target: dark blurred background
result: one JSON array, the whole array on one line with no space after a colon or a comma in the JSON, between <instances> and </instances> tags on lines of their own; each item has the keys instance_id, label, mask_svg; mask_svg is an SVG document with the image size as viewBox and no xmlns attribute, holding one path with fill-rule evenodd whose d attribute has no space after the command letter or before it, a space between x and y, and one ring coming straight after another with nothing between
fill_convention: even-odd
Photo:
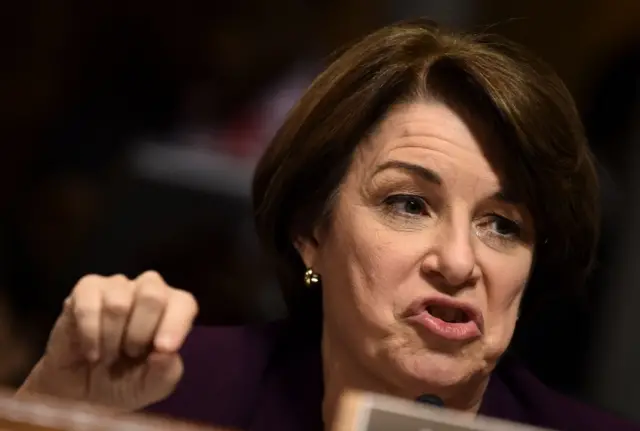
<instances>
[{"instance_id":1,"label":"dark blurred background","mask_svg":"<svg viewBox=\"0 0 640 431\"><path fill-rule=\"evenodd\" d=\"M520 325L513 348L546 383L561 391L640 421L640 326L640 301L634 275L615 277L626 268L638 266L631 231L635 224L634 199L635 145L640 139L640 0L560 0L556 2L491 0L269 0L198 1L102 0L25 0L4 2L0 18L0 39L3 61L0 71L0 192L0 384L18 385L40 354L62 302L79 277L90 272L136 274L148 269L158 270L172 285L192 291L201 302L201 324L232 324L276 318L285 312L269 269L261 257L253 232L249 201L252 166L289 109L335 49L384 23L424 15L462 29L488 29L523 43L555 67L577 99L594 150L600 159L603 178L603 235L598 268L581 296L557 298L540 313L526 318Z\"/></svg>"}]
</instances>

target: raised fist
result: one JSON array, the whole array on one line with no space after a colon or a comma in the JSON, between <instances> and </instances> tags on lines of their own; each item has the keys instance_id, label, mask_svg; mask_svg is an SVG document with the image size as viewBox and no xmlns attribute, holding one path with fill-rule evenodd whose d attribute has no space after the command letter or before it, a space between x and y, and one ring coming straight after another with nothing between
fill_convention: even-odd
<instances>
[{"instance_id":1,"label":"raised fist","mask_svg":"<svg viewBox=\"0 0 640 431\"><path fill-rule=\"evenodd\" d=\"M109 276L87 275L80 280L64 303L64 308L51 333L45 353L18 392L38 393L99 404L123 411L133 411L161 400L171 394L183 374L183 364L178 352L191 328L198 309L196 301L190 293L169 287L158 273L149 271L132 280L122 275Z\"/></svg>"}]
</instances>

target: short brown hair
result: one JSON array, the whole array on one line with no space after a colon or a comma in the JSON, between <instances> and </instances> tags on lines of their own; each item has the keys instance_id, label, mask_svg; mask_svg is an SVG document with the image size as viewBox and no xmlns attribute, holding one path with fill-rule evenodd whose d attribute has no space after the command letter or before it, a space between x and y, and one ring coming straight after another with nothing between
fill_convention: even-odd
<instances>
[{"instance_id":1,"label":"short brown hair","mask_svg":"<svg viewBox=\"0 0 640 431\"><path fill-rule=\"evenodd\" d=\"M396 102L432 94L464 110L497 133L511 186L521 194L533 217L536 228L536 257L529 290L553 292L571 286L581 286L593 263L599 228L599 194L595 167L574 102L559 77L546 65L520 47L496 36L448 31L425 19L391 25L368 35L343 52L313 83L289 115L258 164L253 183L253 201L258 234L265 249L275 260L276 269L286 301L290 303L302 286L304 266L292 243L293 235L306 234L331 211L331 199L348 170L355 148Z\"/></svg>"}]
</instances>

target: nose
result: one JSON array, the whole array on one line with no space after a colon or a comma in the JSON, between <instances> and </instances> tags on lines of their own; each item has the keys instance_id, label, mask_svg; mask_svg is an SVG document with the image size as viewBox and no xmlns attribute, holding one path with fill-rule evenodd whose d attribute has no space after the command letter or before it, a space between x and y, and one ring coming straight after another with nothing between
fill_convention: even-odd
<instances>
[{"instance_id":1,"label":"nose","mask_svg":"<svg viewBox=\"0 0 640 431\"><path fill-rule=\"evenodd\" d=\"M468 284L474 279L477 265L472 239L470 222L460 222L456 223L444 222L435 233L434 237L423 262L423 271L430 276L435 276L450 287L459 287Z\"/></svg>"}]
</instances>

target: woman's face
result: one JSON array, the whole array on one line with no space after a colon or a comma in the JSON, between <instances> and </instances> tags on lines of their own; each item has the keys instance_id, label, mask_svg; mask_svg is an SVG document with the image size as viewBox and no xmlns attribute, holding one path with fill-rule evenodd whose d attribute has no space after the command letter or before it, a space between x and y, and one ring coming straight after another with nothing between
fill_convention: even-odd
<instances>
[{"instance_id":1,"label":"woman's face","mask_svg":"<svg viewBox=\"0 0 640 431\"><path fill-rule=\"evenodd\" d=\"M351 167L338 193L329 225L315 230L314 238L301 241L300 250L305 263L321 275L325 310L325 338L329 340L332 354L359 367L381 382L387 390L405 396L433 393L452 399L462 386L481 387L498 358L508 346L517 320L519 305L532 265L534 231L530 215L507 190L500 174L484 154L491 142L482 142L455 112L442 103L430 101L404 104L394 108L357 150Z\"/></svg>"}]
</instances>

